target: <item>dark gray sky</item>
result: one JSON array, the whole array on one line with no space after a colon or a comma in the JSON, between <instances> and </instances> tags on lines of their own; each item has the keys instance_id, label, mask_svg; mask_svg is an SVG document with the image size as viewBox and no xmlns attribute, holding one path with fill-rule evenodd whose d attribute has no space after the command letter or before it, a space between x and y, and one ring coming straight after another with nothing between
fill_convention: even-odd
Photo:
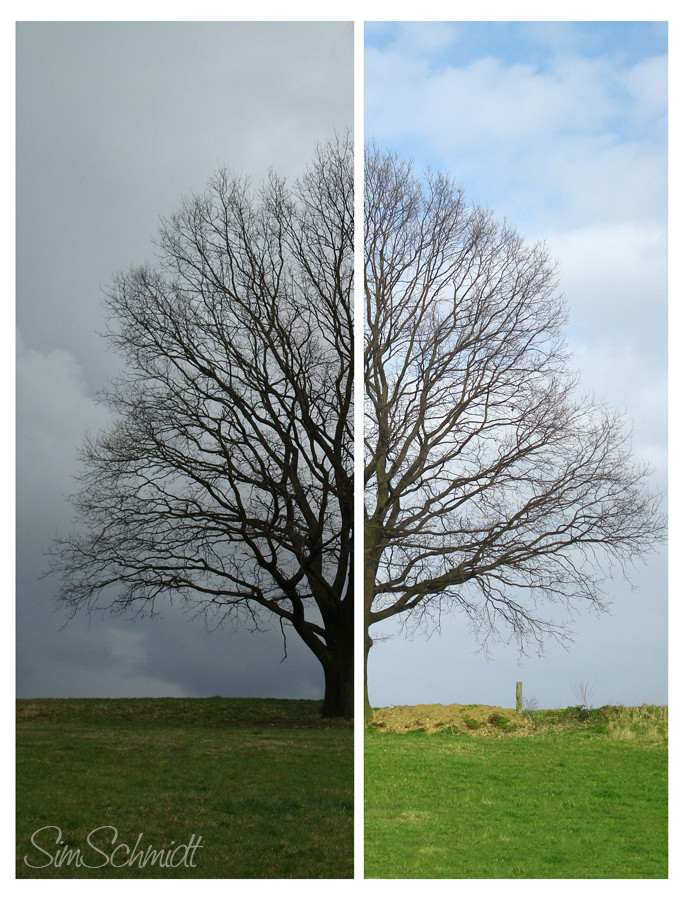
<instances>
[{"instance_id":1,"label":"dark gray sky","mask_svg":"<svg viewBox=\"0 0 685 900\"><path fill-rule=\"evenodd\" d=\"M37 579L47 563L43 555L53 535L70 529L71 511L63 496L71 492L77 449L85 432L106 424L107 414L93 398L119 368L101 337L103 288L115 272L151 258L159 216L173 213L185 193L199 191L222 163L259 181L270 169L294 179L310 161L316 142L353 125L353 29L350 23L152 23L19 23L17 35L17 696L323 696L323 679L318 661L293 636L284 663L281 631L255 635L246 631L209 633L174 609L155 622L76 618L63 631L64 614L53 612L54 581Z\"/></svg>"}]
</instances>

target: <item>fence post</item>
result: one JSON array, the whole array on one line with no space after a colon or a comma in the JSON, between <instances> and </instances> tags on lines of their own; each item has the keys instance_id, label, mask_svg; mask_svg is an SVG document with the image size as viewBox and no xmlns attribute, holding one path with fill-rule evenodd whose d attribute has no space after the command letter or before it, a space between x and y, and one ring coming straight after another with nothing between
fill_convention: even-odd
<instances>
[{"instance_id":1,"label":"fence post","mask_svg":"<svg viewBox=\"0 0 685 900\"><path fill-rule=\"evenodd\" d=\"M522 713L522 682L516 682L516 709L517 713Z\"/></svg>"}]
</instances>

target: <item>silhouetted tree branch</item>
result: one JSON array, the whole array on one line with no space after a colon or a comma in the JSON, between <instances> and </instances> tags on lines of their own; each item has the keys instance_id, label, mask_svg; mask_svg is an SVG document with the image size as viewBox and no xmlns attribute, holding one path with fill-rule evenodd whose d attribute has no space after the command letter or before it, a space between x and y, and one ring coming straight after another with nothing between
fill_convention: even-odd
<instances>
[{"instance_id":1,"label":"silhouetted tree branch","mask_svg":"<svg viewBox=\"0 0 685 900\"><path fill-rule=\"evenodd\" d=\"M568 638L568 629L549 615L549 601L605 608L601 584L608 567L640 561L664 535L664 523L647 482L647 468L632 459L629 437L620 416L589 397L578 394L561 333L566 313L545 245L527 246L510 225L497 223L489 212L466 203L463 192L445 173L416 178L409 163L370 147L365 165L365 620L366 654L371 646L369 627L394 615L423 616L438 608L461 608L485 641L501 632L515 636L521 646L553 636Z\"/></svg>"},{"instance_id":2,"label":"silhouetted tree branch","mask_svg":"<svg viewBox=\"0 0 685 900\"><path fill-rule=\"evenodd\" d=\"M152 613L159 598L175 601L200 614L260 622L266 613L289 623L322 664L326 680L324 714L352 716L353 627L352 528L353 523L352 394L353 183L351 137L320 147L313 164L291 191L275 174L255 193L247 181L220 170L203 194L186 199L178 212L162 222L156 263L131 269L117 278L107 298L109 340L124 359L124 373L104 397L116 417L113 427L85 443L80 489L72 500L84 530L54 545L54 569L63 575L60 602L74 611L82 609Z\"/></svg>"}]
</instances>

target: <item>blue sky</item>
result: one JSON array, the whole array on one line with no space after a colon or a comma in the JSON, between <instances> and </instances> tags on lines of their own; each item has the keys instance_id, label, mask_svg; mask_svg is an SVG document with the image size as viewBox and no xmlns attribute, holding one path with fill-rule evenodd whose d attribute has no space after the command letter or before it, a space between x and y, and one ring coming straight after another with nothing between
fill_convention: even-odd
<instances>
[{"instance_id":1,"label":"blue sky","mask_svg":"<svg viewBox=\"0 0 685 900\"><path fill-rule=\"evenodd\" d=\"M646 157L650 152L659 155L666 143L666 95L667 25L651 23L429 23L370 24L366 26L365 85L366 139L373 137L426 165L456 169L473 199L524 215L523 227L545 228L554 212L584 217L594 192L578 189L577 176L604 176L601 164L623 163L622 155L638 149ZM607 215L612 207L600 195L593 204L595 214ZM636 186L643 191L652 187L648 179L640 177ZM564 178L558 167L571 160L572 165ZM615 210L619 213L628 205L625 196Z\"/></svg>"},{"instance_id":2,"label":"blue sky","mask_svg":"<svg viewBox=\"0 0 685 900\"><path fill-rule=\"evenodd\" d=\"M618 407L634 423L634 452L652 463L655 487L665 491L667 472L667 27L665 23L404 22L368 24L365 30L365 138L413 159L416 169L445 168L464 186L468 197L512 222L528 240L546 239L552 257L560 262L560 285L569 307L568 341L585 388ZM492 662L473 652L478 647L460 619L443 619L441 633L406 641L391 624L379 633L389 639L375 646L370 664L371 703L478 702L512 705L516 680L545 707L573 703L570 682L588 681L595 686L595 703L667 702L667 570L665 550L636 574L634 592L621 581L611 582L608 593L614 603L611 617L577 617L575 642L569 652L550 646L545 658L519 661L514 647L494 647Z\"/></svg>"},{"instance_id":3,"label":"blue sky","mask_svg":"<svg viewBox=\"0 0 685 900\"><path fill-rule=\"evenodd\" d=\"M484 57L492 55L508 65L518 63L535 66L539 70L549 68L561 53L588 58L607 57L626 65L634 64L648 55L660 55L667 51L667 24L663 22L529 22L496 21L490 22L372 22L365 24L365 43L367 50L372 48L384 51L391 49L405 36L410 37L415 50L419 42L430 51L430 64L436 69L450 64L465 65Z\"/></svg>"}]
</instances>

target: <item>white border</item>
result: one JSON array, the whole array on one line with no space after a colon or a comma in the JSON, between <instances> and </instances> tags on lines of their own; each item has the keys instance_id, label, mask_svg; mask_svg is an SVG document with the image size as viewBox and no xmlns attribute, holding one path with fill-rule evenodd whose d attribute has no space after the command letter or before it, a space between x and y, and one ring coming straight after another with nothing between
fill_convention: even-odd
<instances>
[{"instance_id":1,"label":"white border","mask_svg":"<svg viewBox=\"0 0 685 900\"><path fill-rule=\"evenodd\" d=\"M364 839L364 797L363 658L363 555L364 551L363 532L363 461L364 455L363 438L364 366L363 361L364 339L364 288L363 281L364 259L363 247L364 233L363 221L364 89L363 75L364 59L364 25L357 21L354 27L354 143L355 165L355 279L354 306L355 322L354 343L355 413L354 417L355 439L355 529L354 538L355 560L355 710L354 761L354 863L355 879L363 879Z\"/></svg>"},{"instance_id":2,"label":"white border","mask_svg":"<svg viewBox=\"0 0 685 900\"><path fill-rule=\"evenodd\" d=\"M363 254L361 238L363 217L363 21L494 20L650 20L669 21L669 149L671 261L669 279L670 402L669 407L671 459L675 461L682 427L682 353L681 242L682 162L680 151L682 76L679 3L671 2L579 2L551 7L548 2L483 2L479 4L385 0L321 5L308 2L253 2L247 6L233 2L148 2L144 0L94 4L82 2L49 3L43 2L8 3L3 9L3 48L6 121L14 122L14 29L16 21L56 20L123 21L213 21L351 21L355 22L355 103L356 269L355 312L358 325L355 337L355 447L358 459L362 460L363 398ZM363 682L362 628L363 542L361 481L355 477L358 524L355 538L357 611L356 672L357 725L355 732L355 880L327 881L324 887L313 881L200 881L203 894L228 893L239 897L267 890L282 897L315 897L324 890L328 897L383 897L403 893L409 882L363 880ZM425 885L435 895L453 897L462 890L479 895L501 890L533 896L551 891L568 895L578 892L577 882L485 881L448 882L431 880ZM678 763L670 765L670 880L649 883L648 893L667 897L682 879L681 778ZM6 479L3 555L7 602L12 609L14 521L12 506L14 495L14 443L6 440L3 459ZM6 232L4 241L6 297L14 295L14 139L5 141L5 189ZM670 607L670 704L677 710L672 719L672 746L682 749L681 737L678 660L685 616L678 602ZM675 566L682 539L682 481L677 464L671 466L671 558L670 597L679 598L681 577ZM45 883L13 880L14 815L7 802L0 837L4 856L3 881L12 881L13 894L24 896L48 891ZM12 302L4 302L3 404L5 420L14 421L14 347ZM6 714L14 722L13 611L6 634ZM50 894L91 895L94 886L88 881L50 881ZM164 880L164 891L171 896L186 897L192 880ZM646 887L640 882L622 882L618 888L623 895L643 897ZM122 885L115 880L98 882L98 894L119 895ZM592 894L607 893L607 881L586 882L581 889ZM126 892L148 891L144 881L126 882ZM7 778L13 778L12 749L4 767ZM423 884L411 882L413 891L422 890Z\"/></svg>"}]
</instances>

